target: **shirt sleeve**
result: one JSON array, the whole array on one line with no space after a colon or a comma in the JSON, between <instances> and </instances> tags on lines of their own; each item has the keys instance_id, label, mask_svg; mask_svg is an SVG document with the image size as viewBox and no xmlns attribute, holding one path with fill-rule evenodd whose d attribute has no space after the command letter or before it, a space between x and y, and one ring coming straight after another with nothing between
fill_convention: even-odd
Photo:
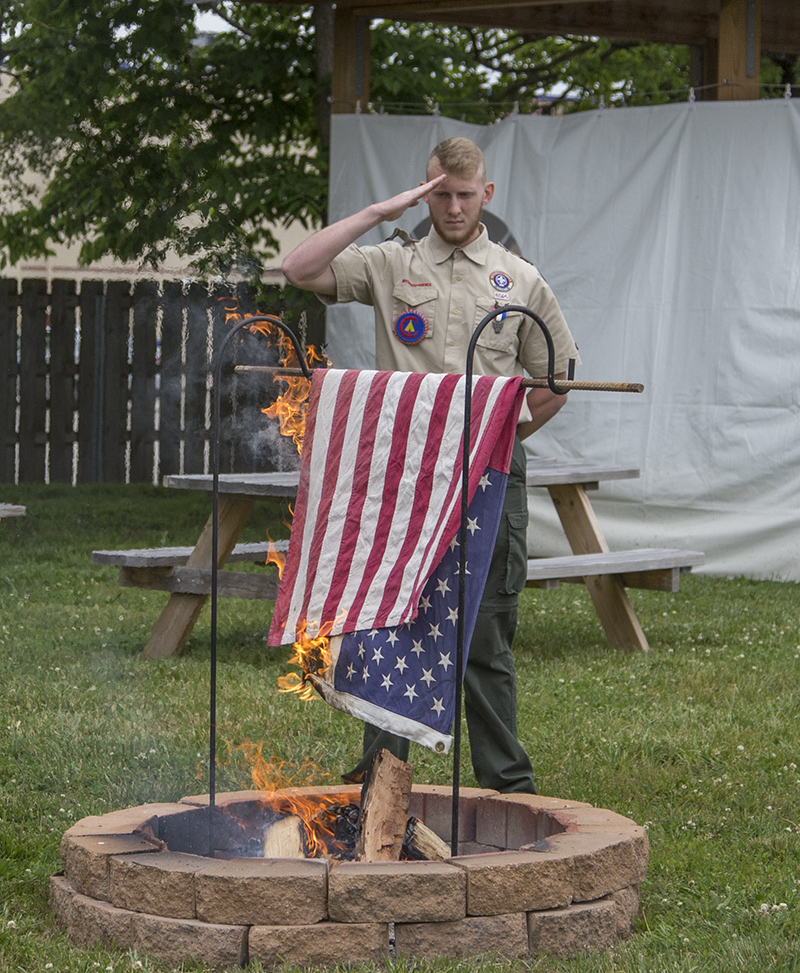
<instances>
[{"instance_id":1,"label":"shirt sleeve","mask_svg":"<svg viewBox=\"0 0 800 973\"><path fill-rule=\"evenodd\" d=\"M541 317L551 336L555 352L554 365L554 373L563 372L567 370L570 359L574 359L576 365L581 364L577 348L555 295L545 280L538 274L538 279L533 286L527 306ZM547 374L548 361L546 344L539 326L534 320L526 316L525 321L520 331L519 361L531 376L540 377Z\"/></svg>"},{"instance_id":2,"label":"shirt sleeve","mask_svg":"<svg viewBox=\"0 0 800 973\"><path fill-rule=\"evenodd\" d=\"M391 261L390 254L384 245L362 247L352 244L334 258L331 264L337 287L336 300L341 303L358 302L370 306L374 306L375 282L384 280L389 272Z\"/></svg>"}]
</instances>

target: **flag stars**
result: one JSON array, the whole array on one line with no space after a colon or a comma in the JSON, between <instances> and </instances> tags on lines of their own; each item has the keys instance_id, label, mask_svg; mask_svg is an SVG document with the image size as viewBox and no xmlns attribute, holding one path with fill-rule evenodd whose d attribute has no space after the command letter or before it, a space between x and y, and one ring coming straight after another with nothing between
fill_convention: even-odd
<instances>
[{"instance_id":1,"label":"flag stars","mask_svg":"<svg viewBox=\"0 0 800 973\"><path fill-rule=\"evenodd\" d=\"M358 649L358 655L361 660L365 657L365 647L363 641L359 642Z\"/></svg>"},{"instance_id":2,"label":"flag stars","mask_svg":"<svg viewBox=\"0 0 800 973\"><path fill-rule=\"evenodd\" d=\"M444 596L447 592L451 590L449 586L448 582L446 578L442 579L438 579L437 586L436 585L438 592Z\"/></svg>"},{"instance_id":3,"label":"flag stars","mask_svg":"<svg viewBox=\"0 0 800 973\"><path fill-rule=\"evenodd\" d=\"M433 703L431 710L435 712L437 716L441 716L441 715L444 710L443 699L434 698Z\"/></svg>"},{"instance_id":4,"label":"flag stars","mask_svg":"<svg viewBox=\"0 0 800 973\"><path fill-rule=\"evenodd\" d=\"M387 636L387 640L389 644L393 647L394 645L399 639L394 629L391 629Z\"/></svg>"},{"instance_id":5,"label":"flag stars","mask_svg":"<svg viewBox=\"0 0 800 973\"><path fill-rule=\"evenodd\" d=\"M421 654L424 654L424 651L421 640L417 640L413 640L413 645L410 651L415 655L418 659Z\"/></svg>"},{"instance_id":6,"label":"flag stars","mask_svg":"<svg viewBox=\"0 0 800 973\"><path fill-rule=\"evenodd\" d=\"M413 701L418 695L415 689L415 686L406 684L406 691L403 695L409 699L409 702L413 702Z\"/></svg>"},{"instance_id":7,"label":"flag stars","mask_svg":"<svg viewBox=\"0 0 800 973\"><path fill-rule=\"evenodd\" d=\"M453 622L453 625L457 625L458 619L458 607L447 610L448 612L447 621Z\"/></svg>"},{"instance_id":8,"label":"flag stars","mask_svg":"<svg viewBox=\"0 0 800 973\"><path fill-rule=\"evenodd\" d=\"M405 656L401 656L403 657L398 657L394 668L398 670L402 674L408 667Z\"/></svg>"},{"instance_id":9,"label":"flag stars","mask_svg":"<svg viewBox=\"0 0 800 973\"><path fill-rule=\"evenodd\" d=\"M355 667L351 663L347 669L346 676L349 681L352 681L356 673Z\"/></svg>"},{"instance_id":10,"label":"flag stars","mask_svg":"<svg viewBox=\"0 0 800 973\"><path fill-rule=\"evenodd\" d=\"M374 649L372 661L378 663L382 662L383 656L380 646L379 646Z\"/></svg>"},{"instance_id":11,"label":"flag stars","mask_svg":"<svg viewBox=\"0 0 800 973\"><path fill-rule=\"evenodd\" d=\"M393 684L389 672L382 677L382 687L388 692Z\"/></svg>"},{"instance_id":12,"label":"flag stars","mask_svg":"<svg viewBox=\"0 0 800 973\"><path fill-rule=\"evenodd\" d=\"M436 678L432 675L432 669L423 669L423 674L421 678L426 684L427 688L430 689L431 683L436 682Z\"/></svg>"},{"instance_id":13,"label":"flag stars","mask_svg":"<svg viewBox=\"0 0 800 973\"><path fill-rule=\"evenodd\" d=\"M420 610L426 613L431 609L432 605L431 601L429 597L425 595L421 597L419 605Z\"/></svg>"},{"instance_id":14,"label":"flag stars","mask_svg":"<svg viewBox=\"0 0 800 973\"><path fill-rule=\"evenodd\" d=\"M362 673L362 680L363 682L367 682L369 678L369 670L367 666L364 666Z\"/></svg>"},{"instance_id":15,"label":"flag stars","mask_svg":"<svg viewBox=\"0 0 800 973\"><path fill-rule=\"evenodd\" d=\"M428 637L433 638L434 642L437 642L440 637L442 637L442 634L439 630L439 625L431 624L429 634L428 632Z\"/></svg>"},{"instance_id":16,"label":"flag stars","mask_svg":"<svg viewBox=\"0 0 800 973\"><path fill-rule=\"evenodd\" d=\"M486 488L492 486L488 471L483 474L479 482L478 485L485 493Z\"/></svg>"},{"instance_id":17,"label":"flag stars","mask_svg":"<svg viewBox=\"0 0 800 973\"><path fill-rule=\"evenodd\" d=\"M477 522L478 518L467 518L467 528L472 536L476 531L481 529Z\"/></svg>"},{"instance_id":18,"label":"flag stars","mask_svg":"<svg viewBox=\"0 0 800 973\"><path fill-rule=\"evenodd\" d=\"M450 653L444 654L440 652L438 664L447 672L448 668L453 665L450 658Z\"/></svg>"}]
</instances>

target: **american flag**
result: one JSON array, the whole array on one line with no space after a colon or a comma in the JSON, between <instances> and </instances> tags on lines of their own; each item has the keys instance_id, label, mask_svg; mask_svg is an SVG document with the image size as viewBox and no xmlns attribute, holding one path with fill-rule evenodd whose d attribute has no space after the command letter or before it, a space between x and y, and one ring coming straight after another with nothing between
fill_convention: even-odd
<instances>
[{"instance_id":1,"label":"american flag","mask_svg":"<svg viewBox=\"0 0 800 973\"><path fill-rule=\"evenodd\" d=\"M460 549L455 536L423 590L416 619L402 626L350 633L332 638L328 646L332 661L323 678L312 674L313 684L331 706L444 754L450 750L456 693L456 649L459 597ZM464 663L473 631L495 541L508 475L487 467L467 511L468 549L465 601L464 640Z\"/></svg>"},{"instance_id":2,"label":"american flag","mask_svg":"<svg viewBox=\"0 0 800 973\"><path fill-rule=\"evenodd\" d=\"M287 558L270 628L269 643L277 645L315 637L398 629L433 610L425 606L432 577L448 552L453 553L460 521L465 376L392 372L319 370L312 379L300 479ZM519 380L481 376L473 379L468 499L493 497L499 516L523 391ZM491 518L472 535L491 535L487 550L491 552L497 527ZM474 599L476 609L485 580L474 567L470 569L481 585ZM470 540L470 563L477 564ZM447 583L457 594L457 578ZM328 675L341 672L338 661ZM344 649L333 643L341 659ZM479 560L487 568L488 554ZM440 633L448 628L440 621Z\"/></svg>"}]
</instances>

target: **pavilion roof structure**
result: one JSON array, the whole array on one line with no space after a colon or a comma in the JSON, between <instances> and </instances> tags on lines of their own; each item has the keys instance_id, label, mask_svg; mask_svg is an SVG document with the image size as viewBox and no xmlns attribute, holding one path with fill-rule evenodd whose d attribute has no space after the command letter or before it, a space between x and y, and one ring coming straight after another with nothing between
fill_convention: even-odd
<instances>
[{"instance_id":1,"label":"pavilion roof structure","mask_svg":"<svg viewBox=\"0 0 800 973\"><path fill-rule=\"evenodd\" d=\"M604 37L618 40L686 44L693 48L692 83L712 100L742 100L759 98L759 63L762 50L787 54L800 54L800 0L562 0L556 3L551 0L336 0L334 29L333 112L346 113L365 108L369 100L369 23L374 19L429 22L486 28L501 27L542 36L561 34Z\"/></svg>"}]
</instances>

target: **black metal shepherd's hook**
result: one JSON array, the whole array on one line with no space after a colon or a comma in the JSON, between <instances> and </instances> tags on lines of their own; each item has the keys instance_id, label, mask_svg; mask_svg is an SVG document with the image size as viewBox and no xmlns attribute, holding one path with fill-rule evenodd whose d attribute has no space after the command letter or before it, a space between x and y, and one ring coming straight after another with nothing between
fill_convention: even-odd
<instances>
[{"instance_id":1,"label":"black metal shepherd's hook","mask_svg":"<svg viewBox=\"0 0 800 973\"><path fill-rule=\"evenodd\" d=\"M291 341L304 377L310 380L311 373L305 361L301 346L293 331L276 316L263 314L247 317L236 323L227 334L220 347L214 373L212 421L212 556L211 579L211 615L210 706L209 775L209 857L214 857L215 848L214 815L216 792L216 712L218 565L220 428L220 401L222 368L225 349L229 342L239 331L259 323L268 323L281 329ZM257 328L252 333L259 333Z\"/></svg>"},{"instance_id":2,"label":"black metal shepherd's hook","mask_svg":"<svg viewBox=\"0 0 800 973\"><path fill-rule=\"evenodd\" d=\"M512 313L520 313L532 318L542 331L546 343L548 356L547 377L548 386L553 393L560 395L567 394L568 389L558 387L554 378L555 354L552 338L546 325L536 313L526 307L515 305L506 305L493 310L484 317L474 331L468 346L465 377L464 432L462 447L462 475L461 518L459 532L459 601L457 625L455 707L453 738L453 773L452 796L451 850L453 856L458 855L461 742L461 721L464 659L464 621L466 596L467 532L467 520L471 434L471 407L474 351L480 335L489 322L500 315Z\"/></svg>"}]
</instances>

